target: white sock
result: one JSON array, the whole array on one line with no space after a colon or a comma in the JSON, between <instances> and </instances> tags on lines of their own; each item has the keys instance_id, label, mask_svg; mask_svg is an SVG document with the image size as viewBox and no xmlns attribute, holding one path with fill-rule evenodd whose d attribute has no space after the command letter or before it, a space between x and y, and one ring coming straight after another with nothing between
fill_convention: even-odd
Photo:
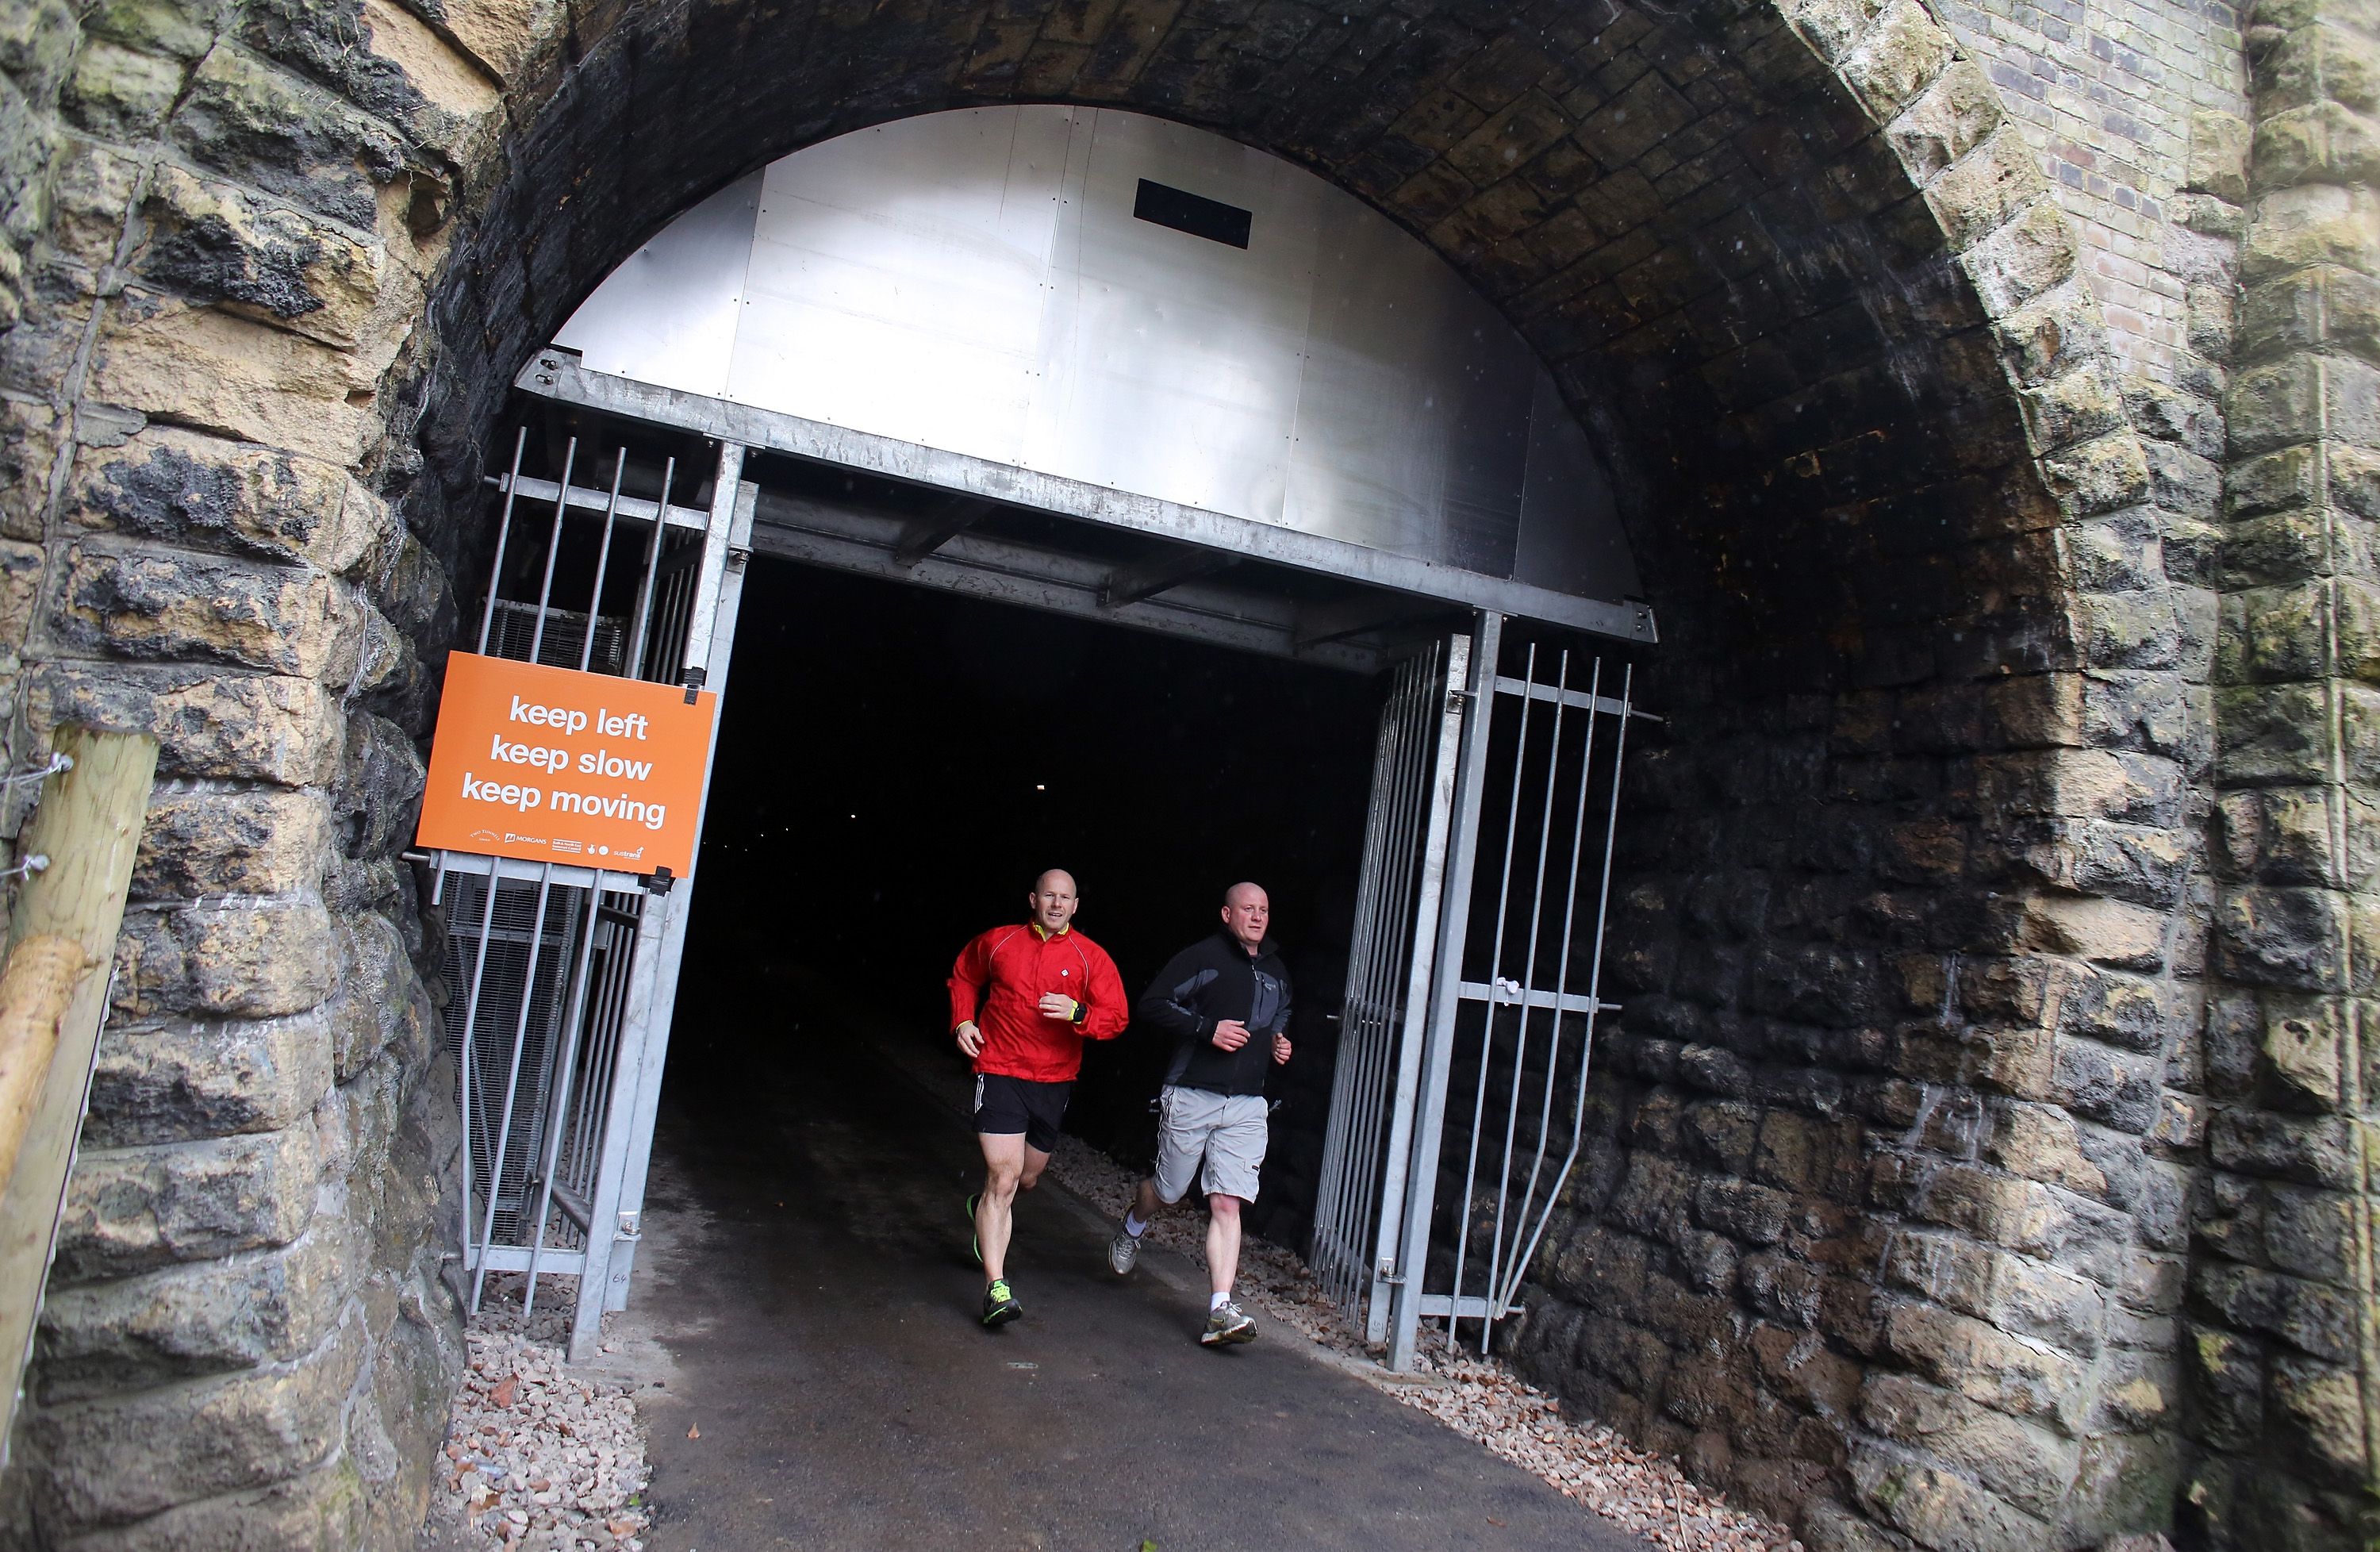
<instances>
[{"instance_id":1,"label":"white sock","mask_svg":"<svg viewBox=\"0 0 2380 1552\"><path fill-rule=\"evenodd\" d=\"M1222 1291L1210 1293L1210 1313L1220 1308L1231 1300L1231 1291L1227 1290Z\"/></svg>"},{"instance_id":2,"label":"white sock","mask_svg":"<svg viewBox=\"0 0 2380 1552\"><path fill-rule=\"evenodd\" d=\"M1128 1235L1135 1239L1143 1235L1149 1225L1148 1220L1138 1219L1133 1210L1128 1209L1123 1220L1123 1227Z\"/></svg>"}]
</instances>

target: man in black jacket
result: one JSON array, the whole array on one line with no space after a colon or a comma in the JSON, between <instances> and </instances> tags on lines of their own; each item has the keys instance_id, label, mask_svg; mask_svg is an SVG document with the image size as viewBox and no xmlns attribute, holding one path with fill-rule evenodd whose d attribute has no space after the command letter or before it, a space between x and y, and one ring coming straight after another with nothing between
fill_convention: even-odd
<instances>
[{"instance_id":1,"label":"man in black jacket","mask_svg":"<svg viewBox=\"0 0 2380 1552\"><path fill-rule=\"evenodd\" d=\"M1256 1198L1268 1138L1265 1083L1269 1067L1290 1060L1291 977L1268 935L1269 899L1260 886L1242 881L1224 892L1220 932L1176 954L1134 1007L1135 1021L1161 1030L1176 1046L1160 1097L1160 1127L1155 1173L1144 1181L1109 1250L1111 1266L1119 1276L1133 1269L1142 1235L1160 1205L1181 1201L1196 1174L1211 1209L1205 1247L1210 1273L1210 1315L1200 1342L1220 1346L1255 1340L1255 1323L1232 1299L1241 1240L1240 1208Z\"/></svg>"}]
</instances>

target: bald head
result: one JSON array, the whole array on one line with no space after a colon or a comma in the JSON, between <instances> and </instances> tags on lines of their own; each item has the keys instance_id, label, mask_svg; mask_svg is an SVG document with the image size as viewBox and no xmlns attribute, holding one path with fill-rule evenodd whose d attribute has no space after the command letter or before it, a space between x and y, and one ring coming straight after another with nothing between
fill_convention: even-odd
<instances>
[{"instance_id":1,"label":"bald head","mask_svg":"<svg viewBox=\"0 0 2380 1552\"><path fill-rule=\"evenodd\" d=\"M1220 915L1226 931L1252 956L1259 952L1269 930L1269 895L1263 888L1252 882L1243 881L1230 887L1224 893Z\"/></svg>"},{"instance_id":2,"label":"bald head","mask_svg":"<svg viewBox=\"0 0 2380 1552\"><path fill-rule=\"evenodd\" d=\"M1045 933L1055 934L1066 929L1079 903L1076 883L1072 875L1062 869L1047 869L1038 877L1028 898L1028 909L1031 918Z\"/></svg>"}]
</instances>

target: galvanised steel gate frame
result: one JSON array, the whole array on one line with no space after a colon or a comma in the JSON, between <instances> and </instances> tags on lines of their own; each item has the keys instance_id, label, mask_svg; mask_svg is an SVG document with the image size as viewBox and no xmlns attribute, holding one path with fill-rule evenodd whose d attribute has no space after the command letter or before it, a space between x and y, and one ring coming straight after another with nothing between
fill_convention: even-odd
<instances>
[{"instance_id":1,"label":"galvanised steel gate frame","mask_svg":"<svg viewBox=\"0 0 2380 1552\"><path fill-rule=\"evenodd\" d=\"M592 1356L603 1311L624 1307L639 1234L644 1182L694 880L447 852L439 854L433 902L446 912L450 998L445 1012L445 1048L455 1058L465 1145L462 1242L470 1312L478 1313L490 1270L525 1273L524 1305L532 1310L540 1273L577 1279L568 1356L577 1362ZM612 457L608 491L572 484L579 443L569 440L558 482L523 479L524 427L504 478L494 553L477 637L480 652L723 693L758 491L741 479L745 447L721 445L708 508L673 505L679 472L674 457L661 469L658 500L624 495L629 458L624 447ZM501 599L507 553L536 533L516 534L516 516L547 513L534 600ZM601 612L617 540L643 534L634 606L624 620ZM592 559L593 585L583 613L555 605L556 562L572 547Z\"/></svg>"},{"instance_id":2,"label":"galvanised steel gate frame","mask_svg":"<svg viewBox=\"0 0 2380 1552\"><path fill-rule=\"evenodd\" d=\"M1500 673L1503 618L1482 612L1471 636L1440 642L1400 667L1382 715L1333 1101L1310 1258L1327 1291L1362 1319L1367 1341L1386 1342L1391 1369L1410 1368L1423 1317L1479 1321L1482 1350L1493 1323L1509 1314L1581 1149L1595 1021L1616 1007L1599 1000L1600 973L1620 781L1632 708L1633 670L1529 644L1518 676ZM1493 872L1478 871L1483 822L1492 823ZM1488 793L1491 755L1501 792Z\"/></svg>"}]
</instances>

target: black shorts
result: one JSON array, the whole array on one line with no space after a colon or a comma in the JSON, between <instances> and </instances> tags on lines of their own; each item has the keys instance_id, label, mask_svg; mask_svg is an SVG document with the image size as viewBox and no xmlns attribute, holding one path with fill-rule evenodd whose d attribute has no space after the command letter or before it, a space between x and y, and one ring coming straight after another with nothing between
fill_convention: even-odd
<instances>
[{"instance_id":1,"label":"black shorts","mask_svg":"<svg viewBox=\"0 0 2380 1552\"><path fill-rule=\"evenodd\" d=\"M984 1073L977 1075L974 1111L978 1134L1008 1135L1023 1133L1027 1146L1045 1153L1055 1152L1072 1085L1070 1082L1038 1082L1007 1075Z\"/></svg>"}]
</instances>

